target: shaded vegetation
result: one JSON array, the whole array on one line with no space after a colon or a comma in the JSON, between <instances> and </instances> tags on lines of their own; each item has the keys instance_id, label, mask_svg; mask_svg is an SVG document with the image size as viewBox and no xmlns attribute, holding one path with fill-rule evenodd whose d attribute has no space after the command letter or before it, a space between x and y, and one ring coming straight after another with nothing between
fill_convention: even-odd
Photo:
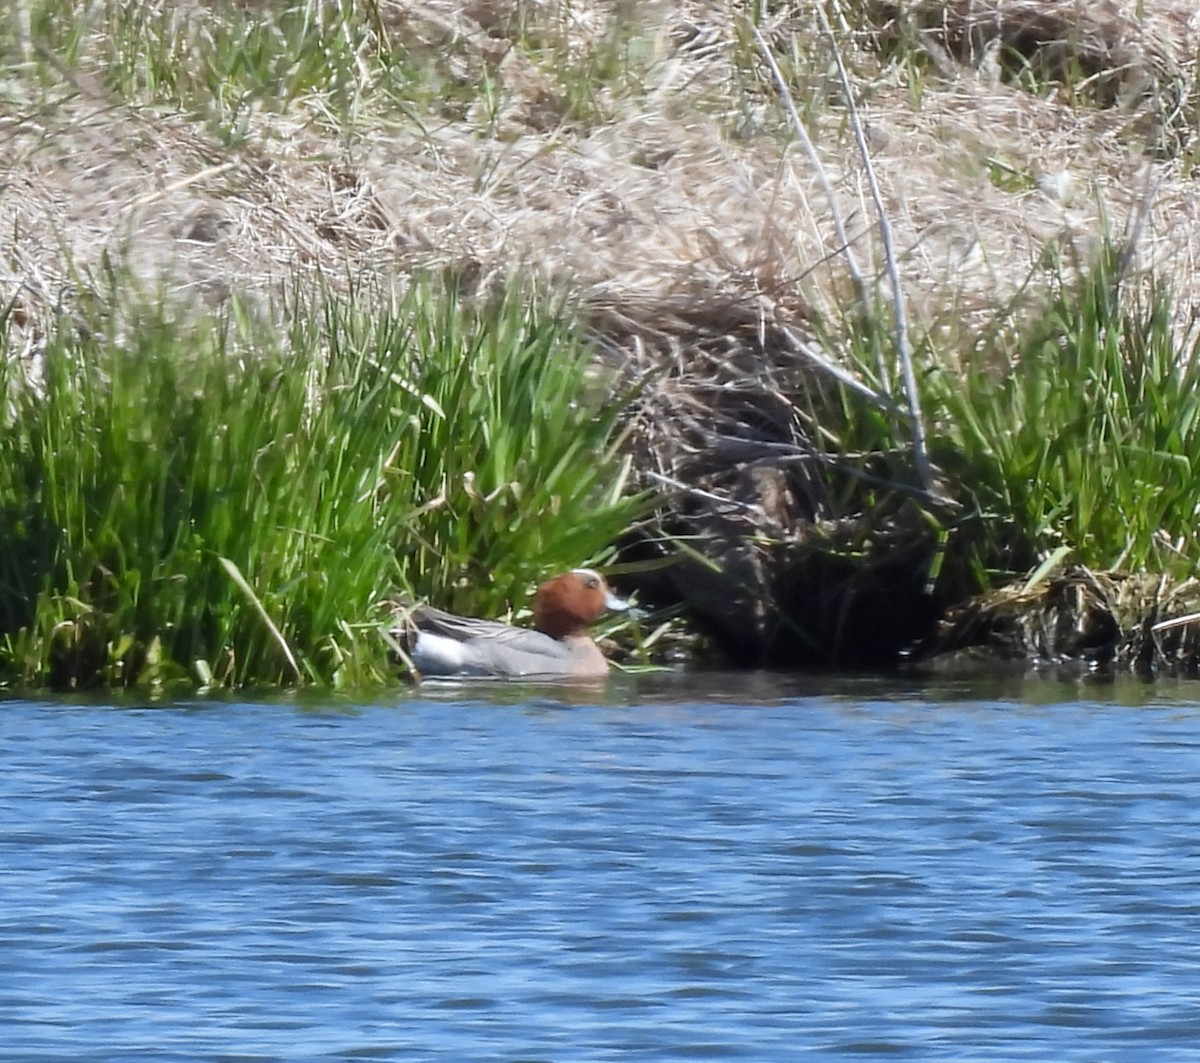
<instances>
[{"instance_id":1,"label":"shaded vegetation","mask_svg":"<svg viewBox=\"0 0 1200 1063\"><path fill-rule=\"evenodd\" d=\"M987 612L994 594L1038 571L1035 588L1066 568L1155 574L1165 617L1191 599L1174 591L1191 579L1200 549L1194 520L1200 509L1200 342L1195 323L1180 322L1175 291L1155 275L1129 275L1126 251L1109 243L1083 271L1051 262L1025 296L976 336L959 327L924 331L915 353L935 479L925 486L915 464L910 416L890 401L896 353L885 308L815 325L822 342L814 348L725 307L707 307L704 321L671 322L673 335L690 328L694 337L687 366L663 372L639 399L634 423L640 470L679 489L632 550L638 559L674 557L674 568L641 579L649 599L686 594L704 624L739 662L788 666L885 664L946 645L934 636L941 618L970 599ZM1093 627L1085 644L1134 640L1128 618L1146 619L1147 583L1113 578L1112 587L1137 588L1138 598L1105 607L1106 622ZM1032 651L1075 645L1068 638L1007 639ZM954 643L990 637L991 627L959 621ZM1003 597L1004 610L1035 597ZM1059 607L1057 600L1054 625L1071 626Z\"/></svg>"}]
</instances>

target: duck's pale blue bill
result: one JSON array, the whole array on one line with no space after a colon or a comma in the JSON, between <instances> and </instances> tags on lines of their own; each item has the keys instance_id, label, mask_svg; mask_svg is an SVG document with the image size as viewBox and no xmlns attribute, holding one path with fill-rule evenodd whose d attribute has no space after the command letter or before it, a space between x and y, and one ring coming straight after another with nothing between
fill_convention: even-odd
<instances>
[{"instance_id":1,"label":"duck's pale blue bill","mask_svg":"<svg viewBox=\"0 0 1200 1063\"><path fill-rule=\"evenodd\" d=\"M614 595L611 591L606 592L605 605L609 611L619 612L626 611L631 608L631 603Z\"/></svg>"}]
</instances>

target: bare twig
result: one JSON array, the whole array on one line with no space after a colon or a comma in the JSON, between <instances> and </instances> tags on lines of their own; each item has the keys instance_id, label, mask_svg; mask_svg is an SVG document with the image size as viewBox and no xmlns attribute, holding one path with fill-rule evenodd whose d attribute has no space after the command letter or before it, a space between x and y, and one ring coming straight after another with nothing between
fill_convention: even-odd
<instances>
[{"instance_id":1,"label":"bare twig","mask_svg":"<svg viewBox=\"0 0 1200 1063\"><path fill-rule=\"evenodd\" d=\"M878 223L893 300L895 336L912 433L914 466L918 481L926 492L932 492L933 476L928 454L918 386L913 364L903 289L895 252L895 242L851 84L838 43L828 22L823 6L817 5L817 14L837 67L852 129L859 149L877 215Z\"/></svg>"},{"instance_id":2,"label":"bare twig","mask_svg":"<svg viewBox=\"0 0 1200 1063\"><path fill-rule=\"evenodd\" d=\"M133 200L130 204L130 209L145 206L167 196L187 188L194 184L219 175L234 169L237 164L233 162L228 162L209 167L199 172L183 176L152 192L143 195Z\"/></svg>"},{"instance_id":3,"label":"bare twig","mask_svg":"<svg viewBox=\"0 0 1200 1063\"><path fill-rule=\"evenodd\" d=\"M1139 198L1128 226L1128 234L1118 258L1116 284L1120 286L1127 277L1136 258L1138 249L1152 208L1158 192L1160 182L1153 179L1152 175L1149 171L1146 176L1145 190Z\"/></svg>"},{"instance_id":4,"label":"bare twig","mask_svg":"<svg viewBox=\"0 0 1200 1063\"><path fill-rule=\"evenodd\" d=\"M855 377L848 371L831 360L813 344L800 339L792 330L785 326L778 325L777 329L780 335L795 351L803 356L815 366L832 377L840 383L863 396L882 409L894 415L902 412L888 396L871 388Z\"/></svg>"},{"instance_id":5,"label":"bare twig","mask_svg":"<svg viewBox=\"0 0 1200 1063\"><path fill-rule=\"evenodd\" d=\"M771 73L795 134L803 147L829 203L831 219L838 241L839 248L844 257L864 314L870 315L872 305L867 284L851 248L850 242L831 183L813 143L799 115L786 81L771 51L770 46L754 22L747 20L758 47Z\"/></svg>"},{"instance_id":6,"label":"bare twig","mask_svg":"<svg viewBox=\"0 0 1200 1063\"><path fill-rule=\"evenodd\" d=\"M702 489L657 472L646 470L644 475L656 482L680 492L696 497L715 504L721 508L740 509L756 515L762 515L762 506L745 503L733 498L716 494Z\"/></svg>"}]
</instances>

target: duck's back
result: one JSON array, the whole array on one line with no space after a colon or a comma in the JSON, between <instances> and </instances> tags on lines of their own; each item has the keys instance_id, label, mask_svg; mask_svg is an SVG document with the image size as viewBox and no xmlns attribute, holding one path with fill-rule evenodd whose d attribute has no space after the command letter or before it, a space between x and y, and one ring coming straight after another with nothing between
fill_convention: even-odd
<instances>
[{"instance_id":1,"label":"duck's back","mask_svg":"<svg viewBox=\"0 0 1200 1063\"><path fill-rule=\"evenodd\" d=\"M560 641L538 631L516 628L498 622L461 617L424 606L413 611L410 618L417 635L410 645L410 656L415 667L425 676L510 677L556 677L594 674L595 664L587 648L595 652L603 665L603 657L589 639L586 647L578 646L578 640Z\"/></svg>"}]
</instances>

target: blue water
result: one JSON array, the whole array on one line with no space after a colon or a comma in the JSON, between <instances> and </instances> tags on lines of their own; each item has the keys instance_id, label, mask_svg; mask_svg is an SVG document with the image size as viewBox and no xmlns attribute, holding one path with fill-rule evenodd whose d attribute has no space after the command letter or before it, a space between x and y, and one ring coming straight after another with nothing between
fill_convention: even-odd
<instances>
[{"instance_id":1,"label":"blue water","mask_svg":"<svg viewBox=\"0 0 1200 1063\"><path fill-rule=\"evenodd\" d=\"M998 1060L1194 1060L1200 1047L1200 686L930 685L711 677L617 682L606 692L451 688L398 696L388 704L200 702L163 706L0 700L0 1060L779 1060L788 1058Z\"/></svg>"}]
</instances>

